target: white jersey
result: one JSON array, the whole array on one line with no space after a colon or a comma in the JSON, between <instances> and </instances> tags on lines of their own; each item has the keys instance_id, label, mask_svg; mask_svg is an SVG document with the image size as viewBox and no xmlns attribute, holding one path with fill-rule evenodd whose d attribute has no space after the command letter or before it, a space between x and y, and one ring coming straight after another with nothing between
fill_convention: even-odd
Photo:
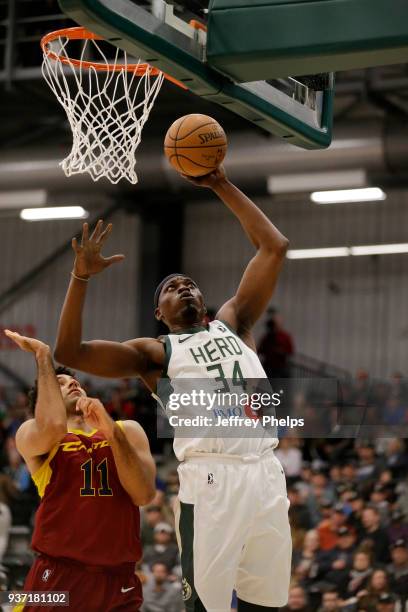
<instances>
[{"instance_id":1,"label":"white jersey","mask_svg":"<svg viewBox=\"0 0 408 612\"><path fill-rule=\"evenodd\" d=\"M222 394L239 388L240 381L251 380L268 379L256 353L244 343L228 325L221 321L214 320L205 327L198 327L178 333L172 333L166 336L165 348L166 352L166 365L164 375L168 377L172 392L182 389L186 391L189 384L188 379L194 379L209 388ZM219 437L200 436L200 430L197 430L197 437L178 437L176 432L174 443L174 452L180 461L195 453L218 453L234 455L262 454L278 445L278 440L271 431L260 427L255 436L247 435L243 429L236 431L233 436L223 437L221 433ZM232 415L238 419L249 417L245 405L215 407L208 405L205 409L214 422L220 417L228 418ZM167 417L173 416L177 413L169 409L169 402L165 402ZM196 387L191 380L191 388ZM211 435L216 430L211 427Z\"/></svg>"}]
</instances>

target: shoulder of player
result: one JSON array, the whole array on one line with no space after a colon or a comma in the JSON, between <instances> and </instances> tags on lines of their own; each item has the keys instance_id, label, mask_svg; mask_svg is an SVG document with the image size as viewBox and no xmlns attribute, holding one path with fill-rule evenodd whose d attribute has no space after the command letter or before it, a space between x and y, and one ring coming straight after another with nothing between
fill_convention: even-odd
<instances>
[{"instance_id":1,"label":"shoulder of player","mask_svg":"<svg viewBox=\"0 0 408 612\"><path fill-rule=\"evenodd\" d=\"M135 443L147 440L147 437L145 432L141 425L137 422L133 420L123 420L121 422L123 429L125 435L129 442Z\"/></svg>"},{"instance_id":2,"label":"shoulder of player","mask_svg":"<svg viewBox=\"0 0 408 612\"><path fill-rule=\"evenodd\" d=\"M35 424L35 419L33 418L25 421L21 424L17 430L15 437L15 441L16 447L19 453L24 456L24 453L26 449L26 443L27 437Z\"/></svg>"},{"instance_id":3,"label":"shoulder of player","mask_svg":"<svg viewBox=\"0 0 408 612\"><path fill-rule=\"evenodd\" d=\"M140 338L129 340L123 343L138 352L144 357L146 364L146 369L150 369L156 367L162 367L164 363L165 359L164 343L162 339L152 338L146 337L148 338Z\"/></svg>"}]
</instances>

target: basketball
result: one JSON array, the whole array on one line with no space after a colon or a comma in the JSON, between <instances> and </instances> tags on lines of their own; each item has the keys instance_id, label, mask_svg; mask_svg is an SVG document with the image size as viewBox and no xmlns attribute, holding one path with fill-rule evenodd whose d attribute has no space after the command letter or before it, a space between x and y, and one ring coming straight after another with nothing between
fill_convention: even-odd
<instances>
[{"instance_id":1,"label":"basketball","mask_svg":"<svg viewBox=\"0 0 408 612\"><path fill-rule=\"evenodd\" d=\"M167 132L164 143L164 151L170 163L179 172L194 177L203 176L210 173L221 164L224 159L227 148L227 139L224 131L220 124L212 117L200 114L189 114L178 119L172 124Z\"/></svg>"}]
</instances>

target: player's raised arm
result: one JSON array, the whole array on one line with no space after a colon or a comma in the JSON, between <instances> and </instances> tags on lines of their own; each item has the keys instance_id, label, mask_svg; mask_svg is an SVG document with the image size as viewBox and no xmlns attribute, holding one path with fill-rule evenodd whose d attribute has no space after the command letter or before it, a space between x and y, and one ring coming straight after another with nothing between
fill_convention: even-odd
<instances>
[{"instance_id":1,"label":"player's raised arm","mask_svg":"<svg viewBox=\"0 0 408 612\"><path fill-rule=\"evenodd\" d=\"M93 374L106 377L124 377L142 374L149 369L154 369L156 361L160 364L160 360L163 350L159 342L153 339L143 339L132 340L124 343L99 340L86 342L82 341L82 315L86 294L87 285L90 278L99 273L111 265L124 260L124 255L116 255L106 258L102 256L101 251L103 245L112 229L111 223L103 230L103 222L99 221L90 237L88 224L84 223L81 245L74 238L72 244L75 254L75 259L73 271L60 318L54 355L59 362L71 367Z\"/></svg>"},{"instance_id":2,"label":"player's raised arm","mask_svg":"<svg viewBox=\"0 0 408 612\"><path fill-rule=\"evenodd\" d=\"M23 423L18 430L16 436L17 449L27 462L29 469L31 459L46 454L63 438L67 431L67 422L66 411L63 401L59 384L55 372L50 347L36 339L21 336L17 333L6 330L6 335L16 343L21 349L34 354L36 360L38 372L38 391L35 409L35 417Z\"/></svg>"},{"instance_id":3,"label":"player's raised arm","mask_svg":"<svg viewBox=\"0 0 408 612\"><path fill-rule=\"evenodd\" d=\"M258 207L234 185L229 181L222 166L210 174L202 178L194 179L185 177L195 184L211 188L239 220L248 237L257 251L246 268L235 296L228 301L219 311L217 318L225 320L242 336L248 334L253 325L265 310L272 296L281 267L285 257L289 242Z\"/></svg>"}]
</instances>

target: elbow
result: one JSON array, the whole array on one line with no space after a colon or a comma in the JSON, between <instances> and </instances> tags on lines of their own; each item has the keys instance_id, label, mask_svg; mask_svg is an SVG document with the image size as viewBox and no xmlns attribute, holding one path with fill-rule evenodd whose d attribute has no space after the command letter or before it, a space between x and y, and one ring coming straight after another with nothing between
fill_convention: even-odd
<instances>
[{"instance_id":1,"label":"elbow","mask_svg":"<svg viewBox=\"0 0 408 612\"><path fill-rule=\"evenodd\" d=\"M156 494L156 490L155 486L148 486L144 491L140 491L137 496L137 497L134 501L135 505L140 506L145 506L152 502Z\"/></svg>"},{"instance_id":2,"label":"elbow","mask_svg":"<svg viewBox=\"0 0 408 612\"><path fill-rule=\"evenodd\" d=\"M282 237L281 243L280 244L278 248L278 252L281 257L285 257L289 248L289 244L290 244L289 240L285 237Z\"/></svg>"},{"instance_id":3,"label":"elbow","mask_svg":"<svg viewBox=\"0 0 408 612\"><path fill-rule=\"evenodd\" d=\"M266 251L271 255L280 259L282 259L285 257L289 247L289 241L286 237L282 236L278 242L273 242L266 246Z\"/></svg>"},{"instance_id":4,"label":"elbow","mask_svg":"<svg viewBox=\"0 0 408 612\"><path fill-rule=\"evenodd\" d=\"M78 361L77 356L61 344L57 342L53 355L55 360L56 361L69 367L74 367L72 368L78 367Z\"/></svg>"},{"instance_id":5,"label":"elbow","mask_svg":"<svg viewBox=\"0 0 408 612\"><path fill-rule=\"evenodd\" d=\"M51 438L56 441L61 440L67 432L67 425L66 420L39 420L36 417L37 424L40 430L42 430L47 437Z\"/></svg>"}]
</instances>

